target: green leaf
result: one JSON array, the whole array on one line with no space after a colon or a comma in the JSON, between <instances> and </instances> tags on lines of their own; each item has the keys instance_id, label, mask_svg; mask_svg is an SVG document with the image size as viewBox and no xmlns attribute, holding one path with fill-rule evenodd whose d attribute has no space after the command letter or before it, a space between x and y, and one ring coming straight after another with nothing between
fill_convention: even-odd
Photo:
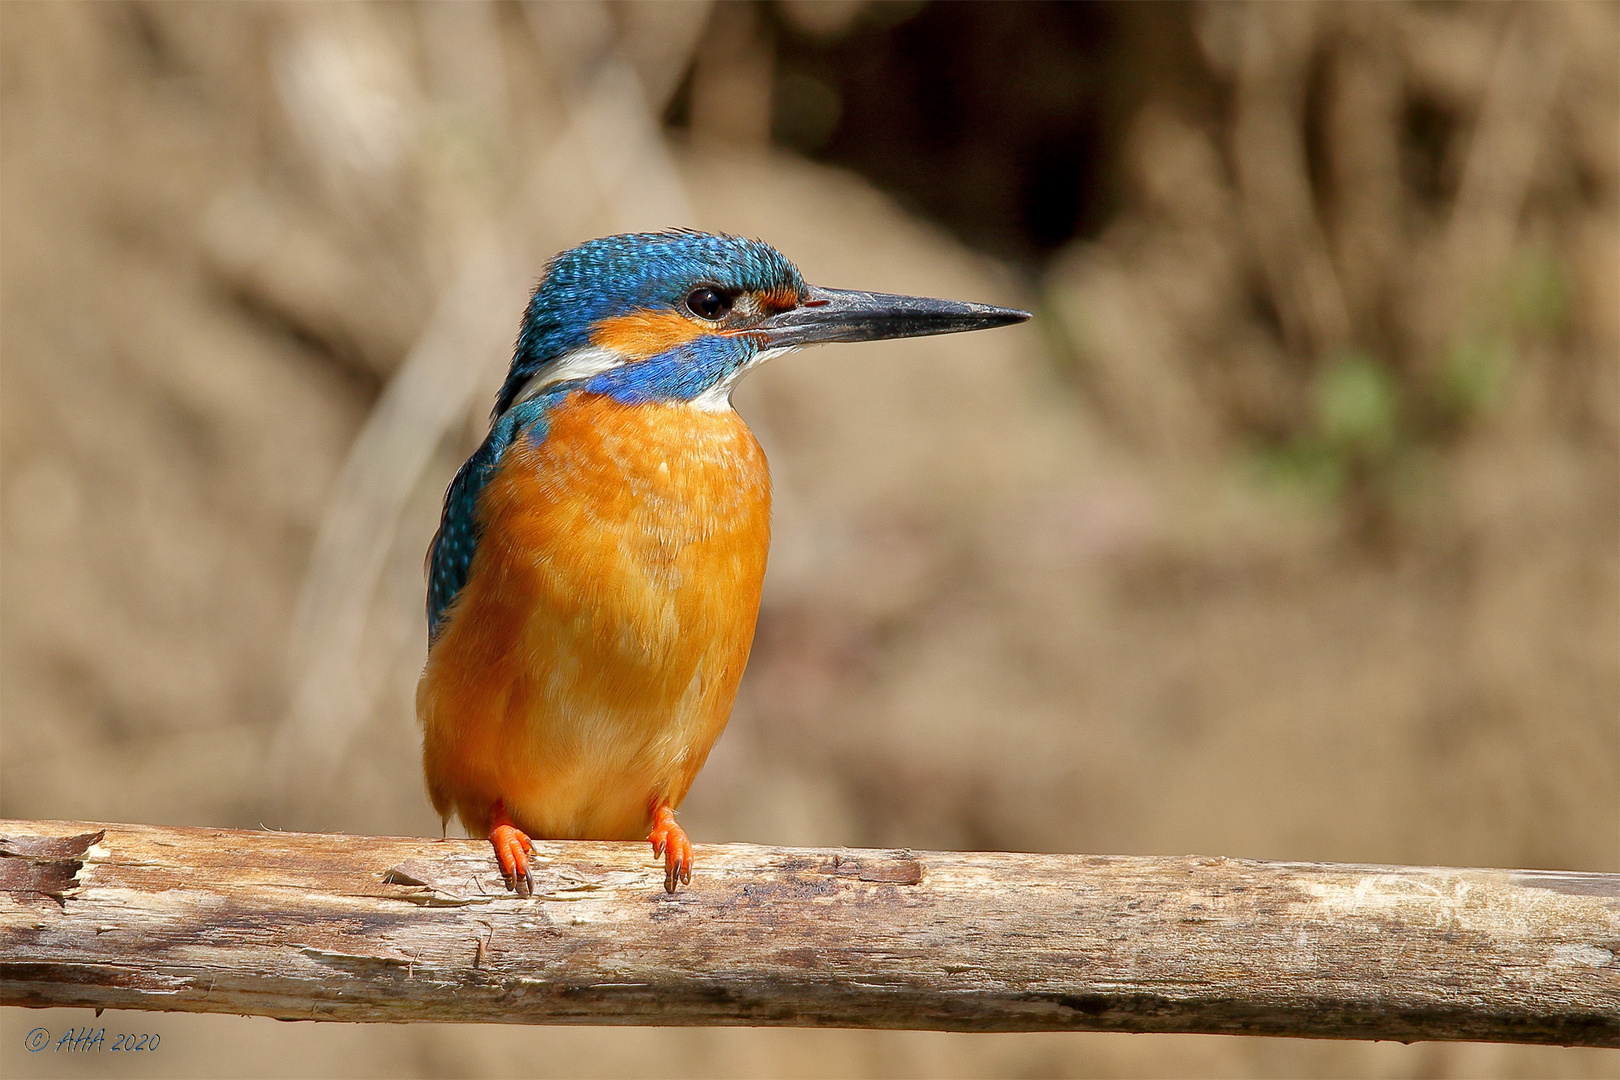
<instances>
[{"instance_id":1,"label":"green leaf","mask_svg":"<svg viewBox=\"0 0 1620 1080\"><path fill-rule=\"evenodd\" d=\"M1317 428L1325 439L1348 450L1389 448L1395 442L1399 412L1399 391L1390 373L1374 356L1364 350L1349 348L1337 353L1318 373L1312 391L1312 398Z\"/></svg>"}]
</instances>

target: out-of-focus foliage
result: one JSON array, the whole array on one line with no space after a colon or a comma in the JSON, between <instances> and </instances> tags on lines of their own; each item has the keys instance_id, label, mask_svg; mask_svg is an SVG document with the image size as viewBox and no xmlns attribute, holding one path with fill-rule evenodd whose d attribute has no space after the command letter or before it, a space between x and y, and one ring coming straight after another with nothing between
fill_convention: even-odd
<instances>
[{"instance_id":1,"label":"out-of-focus foliage","mask_svg":"<svg viewBox=\"0 0 1620 1080\"><path fill-rule=\"evenodd\" d=\"M1615 869L1620 792L1620 468L1620 24L1614 5L780 3L190 5L13 3L0 11L0 811L7 815L422 833L438 828L421 791L411 697L423 656L422 559L446 481L482 433L527 290L551 253L594 234L684 224L766 237L821 283L1024 304L1037 320L1006 332L803 352L750 377L736 401L770 453L776 487L775 542L758 637L735 717L683 811L693 838ZM954 1038L926 1033L325 1029L161 1016L165 1075L275 1074L1605 1075L1604 1056L1525 1048L1090 1036ZM0 1064L26 1072L20 1041L33 1015L0 1019Z\"/></svg>"}]
</instances>

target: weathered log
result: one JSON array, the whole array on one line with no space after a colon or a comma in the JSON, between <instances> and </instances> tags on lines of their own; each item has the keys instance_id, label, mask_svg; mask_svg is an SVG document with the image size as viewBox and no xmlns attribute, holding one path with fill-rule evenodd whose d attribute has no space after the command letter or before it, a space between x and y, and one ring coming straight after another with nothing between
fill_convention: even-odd
<instances>
[{"instance_id":1,"label":"weathered log","mask_svg":"<svg viewBox=\"0 0 1620 1080\"><path fill-rule=\"evenodd\" d=\"M667 896L660 866L642 844L537 843L536 895L521 899L504 890L484 842L0 820L0 1004L249 1013L289 1019L687 1025L797 1025L997 1031L1066 1029L1235 1033L1400 1040L1459 1039L1618 1046L1620 1033L1620 874L1271 863L1222 858L1086 856L700 846L692 886Z\"/></svg>"}]
</instances>

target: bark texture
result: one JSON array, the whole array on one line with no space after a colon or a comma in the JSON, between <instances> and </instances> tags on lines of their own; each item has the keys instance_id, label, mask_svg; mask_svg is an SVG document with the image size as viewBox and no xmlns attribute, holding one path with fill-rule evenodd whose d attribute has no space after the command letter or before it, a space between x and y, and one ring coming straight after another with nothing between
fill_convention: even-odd
<instances>
[{"instance_id":1,"label":"bark texture","mask_svg":"<svg viewBox=\"0 0 1620 1080\"><path fill-rule=\"evenodd\" d=\"M535 897L506 893L485 842L0 820L0 1004L261 1014L287 1019L681 1025L796 1025L996 1031L1064 1029L1233 1033L1397 1040L1458 1039L1620 1046L1620 876L1569 872L1271 863L1223 858L1090 856L699 846L693 885L666 896L660 866L641 844L539 842Z\"/></svg>"}]
</instances>

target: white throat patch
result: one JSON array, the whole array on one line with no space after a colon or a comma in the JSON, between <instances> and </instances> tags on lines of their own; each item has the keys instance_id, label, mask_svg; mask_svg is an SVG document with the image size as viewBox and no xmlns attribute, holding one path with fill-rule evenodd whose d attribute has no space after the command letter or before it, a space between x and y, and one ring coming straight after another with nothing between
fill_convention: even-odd
<instances>
[{"instance_id":1,"label":"white throat patch","mask_svg":"<svg viewBox=\"0 0 1620 1080\"><path fill-rule=\"evenodd\" d=\"M725 378L691 400L689 404L702 411L713 412L725 412L731 409L730 399L733 388L743 375L774 358L796 350L797 345L763 350L757 354L747 363L738 367Z\"/></svg>"}]
</instances>

